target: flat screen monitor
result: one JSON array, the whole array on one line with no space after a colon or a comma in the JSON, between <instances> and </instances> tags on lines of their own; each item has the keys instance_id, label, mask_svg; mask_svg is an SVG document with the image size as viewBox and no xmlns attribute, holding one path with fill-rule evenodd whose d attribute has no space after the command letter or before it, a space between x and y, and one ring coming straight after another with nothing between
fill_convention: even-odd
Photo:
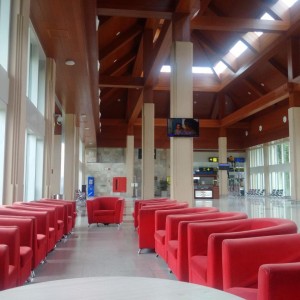
<instances>
[{"instance_id":1,"label":"flat screen monitor","mask_svg":"<svg viewBox=\"0 0 300 300\"><path fill-rule=\"evenodd\" d=\"M229 163L219 163L219 170L229 170L230 168L230 167Z\"/></svg>"},{"instance_id":2,"label":"flat screen monitor","mask_svg":"<svg viewBox=\"0 0 300 300\"><path fill-rule=\"evenodd\" d=\"M199 119L189 118L169 118L167 121L167 133L169 137L199 137Z\"/></svg>"}]
</instances>

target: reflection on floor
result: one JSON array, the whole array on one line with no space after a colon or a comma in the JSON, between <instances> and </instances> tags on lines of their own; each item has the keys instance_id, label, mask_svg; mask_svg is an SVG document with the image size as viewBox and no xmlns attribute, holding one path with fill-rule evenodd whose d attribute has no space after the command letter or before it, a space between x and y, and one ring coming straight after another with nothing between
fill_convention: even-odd
<instances>
[{"instance_id":1,"label":"reflection on floor","mask_svg":"<svg viewBox=\"0 0 300 300\"><path fill-rule=\"evenodd\" d=\"M80 277L105 276L135 276L150 277L176 280L173 274L169 272L166 264L160 257L156 257L155 252L150 252L138 255L138 247L137 232L133 229L133 224L130 220L130 213L128 213L126 220L122 225L119 231L115 225L97 227L95 224L88 228L86 213L84 209L80 209L76 226L73 233L68 238L58 244L55 250L48 255L47 261L44 265L40 265L36 271L36 277L33 282L35 283L53 280ZM229 197L217 200L196 200L196 206L213 206L218 207L220 211L241 211L247 213L249 217L274 217L287 218L296 222L300 229L300 201L292 201L287 199L261 198Z\"/></svg>"}]
</instances>

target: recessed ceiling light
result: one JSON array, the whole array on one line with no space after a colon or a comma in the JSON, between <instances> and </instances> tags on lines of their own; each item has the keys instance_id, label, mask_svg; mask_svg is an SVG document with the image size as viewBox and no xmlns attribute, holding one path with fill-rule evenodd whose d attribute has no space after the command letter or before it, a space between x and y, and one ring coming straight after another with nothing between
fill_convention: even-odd
<instances>
[{"instance_id":1,"label":"recessed ceiling light","mask_svg":"<svg viewBox=\"0 0 300 300\"><path fill-rule=\"evenodd\" d=\"M120 35L121 32L119 30L116 34L116 36Z\"/></svg>"},{"instance_id":2,"label":"recessed ceiling light","mask_svg":"<svg viewBox=\"0 0 300 300\"><path fill-rule=\"evenodd\" d=\"M89 130L90 128L89 127L85 127L85 130Z\"/></svg>"},{"instance_id":3,"label":"recessed ceiling light","mask_svg":"<svg viewBox=\"0 0 300 300\"><path fill-rule=\"evenodd\" d=\"M116 63L117 61L117 59L116 59L112 62Z\"/></svg>"},{"instance_id":4,"label":"recessed ceiling light","mask_svg":"<svg viewBox=\"0 0 300 300\"><path fill-rule=\"evenodd\" d=\"M251 95L252 94L249 90L248 93L248 95Z\"/></svg>"},{"instance_id":5,"label":"recessed ceiling light","mask_svg":"<svg viewBox=\"0 0 300 300\"><path fill-rule=\"evenodd\" d=\"M75 65L75 61L73 60L68 59L68 60L65 61L65 64L69 66L71 66Z\"/></svg>"}]
</instances>

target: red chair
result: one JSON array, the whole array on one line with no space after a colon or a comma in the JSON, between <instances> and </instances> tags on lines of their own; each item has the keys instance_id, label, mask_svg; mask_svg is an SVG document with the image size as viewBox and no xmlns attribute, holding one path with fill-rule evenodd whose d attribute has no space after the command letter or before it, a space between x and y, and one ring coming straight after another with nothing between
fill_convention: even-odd
<instances>
[{"instance_id":1,"label":"red chair","mask_svg":"<svg viewBox=\"0 0 300 300\"><path fill-rule=\"evenodd\" d=\"M18 226L20 233L20 267L19 282L22 286L26 281L30 280L31 270L32 272L33 244L33 231L34 221L29 218L16 218L18 217L13 218L4 216L0 216L0 226Z\"/></svg>"},{"instance_id":2,"label":"red chair","mask_svg":"<svg viewBox=\"0 0 300 300\"><path fill-rule=\"evenodd\" d=\"M123 221L123 217L125 202L125 198L115 197L99 197L86 201L88 220L89 227L92 223L97 223L102 223L106 225L111 224L118 224L118 228L120 228L120 225Z\"/></svg>"},{"instance_id":3,"label":"red chair","mask_svg":"<svg viewBox=\"0 0 300 300\"><path fill-rule=\"evenodd\" d=\"M0 209L0 215L26 217L32 217L34 220L34 229L33 252L33 270L42 262L46 259L49 231L49 218L47 212L29 211L20 210L7 208L3 206Z\"/></svg>"},{"instance_id":4,"label":"red chair","mask_svg":"<svg viewBox=\"0 0 300 300\"><path fill-rule=\"evenodd\" d=\"M188 224L193 223L198 223L215 221L234 220L245 219L247 218L247 214L240 212L216 212L214 213L205 214L199 215L194 214L182 215L171 215L167 217L166 225L166 229L167 261L169 269L171 270L178 280L188 282L189 280L188 248L188 235L187 237Z\"/></svg>"},{"instance_id":5,"label":"red chair","mask_svg":"<svg viewBox=\"0 0 300 300\"><path fill-rule=\"evenodd\" d=\"M38 207L28 203L20 202L14 202L12 207L15 208L23 210L36 211L45 211L48 213L49 219L49 229L48 248L48 252L52 251L55 247L57 242L58 242L57 237L57 212L54 207ZM10 207L12 206L7 206Z\"/></svg>"},{"instance_id":6,"label":"red chair","mask_svg":"<svg viewBox=\"0 0 300 300\"><path fill-rule=\"evenodd\" d=\"M40 204L48 205L58 207L63 210L63 214L62 219L64 223L63 228L64 237L66 237L71 233L73 224L73 220L71 216L69 214L69 206L66 204L59 202L52 202L54 201L50 199L50 200L43 199L41 200L35 201L38 202Z\"/></svg>"},{"instance_id":7,"label":"red chair","mask_svg":"<svg viewBox=\"0 0 300 300\"><path fill-rule=\"evenodd\" d=\"M29 206L14 204L16 205L6 205L5 207L9 209L15 210L28 211L29 215L33 212L39 212L46 213L46 217L44 217L48 219L47 223L48 228L44 228L43 234L48 234L47 239L47 253L53 250L56 244L56 231L53 224L56 222L55 212L53 208L47 208L43 209L35 208ZM39 217L43 218L43 216Z\"/></svg>"},{"instance_id":8,"label":"red chair","mask_svg":"<svg viewBox=\"0 0 300 300\"><path fill-rule=\"evenodd\" d=\"M199 214L217 212L218 210L217 208L213 207L194 207L190 208L175 209L165 210L157 210L155 213L155 230L154 228L155 250L156 254L162 258L166 261L166 248L165 244L166 226L166 219L168 215L189 214L194 214L192 213Z\"/></svg>"},{"instance_id":9,"label":"red chair","mask_svg":"<svg viewBox=\"0 0 300 300\"><path fill-rule=\"evenodd\" d=\"M0 226L0 244L7 245L9 251L2 247L2 252L5 256L3 262L0 262L1 268L2 273L0 279L0 290L3 290L16 287L19 285L20 260L20 235L19 228L15 226L8 227L4 226Z\"/></svg>"},{"instance_id":10,"label":"red chair","mask_svg":"<svg viewBox=\"0 0 300 300\"><path fill-rule=\"evenodd\" d=\"M52 207L55 209L57 217L56 236L56 240L59 241L63 238L64 234L64 209L63 205L56 205L45 203L41 203L38 201L32 201L25 204L32 205L33 205L36 207L42 207L40 208L47 207Z\"/></svg>"},{"instance_id":11,"label":"red chair","mask_svg":"<svg viewBox=\"0 0 300 300\"><path fill-rule=\"evenodd\" d=\"M265 236L283 234L297 233L297 226L293 221L279 218L253 218L242 220L216 222L193 224L188 224L188 239L189 275L189 280L191 283L195 283L219 289L223 289L222 260L222 242L226 239L233 239L245 237L250 237Z\"/></svg>"},{"instance_id":12,"label":"red chair","mask_svg":"<svg viewBox=\"0 0 300 300\"><path fill-rule=\"evenodd\" d=\"M0 291L5 289L7 285L9 273L9 249L7 245L5 244L0 244Z\"/></svg>"},{"instance_id":13,"label":"red chair","mask_svg":"<svg viewBox=\"0 0 300 300\"><path fill-rule=\"evenodd\" d=\"M39 200L47 203L56 204L63 204L67 209L68 218L71 220L71 228L69 232L67 233L71 233L72 230L75 226L77 214L76 209L76 201L72 200L68 200L54 199L42 198L44 199Z\"/></svg>"},{"instance_id":14,"label":"red chair","mask_svg":"<svg viewBox=\"0 0 300 300\"><path fill-rule=\"evenodd\" d=\"M228 292L248 300L256 299L261 300L280 300L284 299L293 300L299 300L300 298L300 236L299 234L289 234L285 235L279 235L238 239L226 239L223 243L222 247L223 267L223 274L224 290Z\"/></svg>"},{"instance_id":15,"label":"red chair","mask_svg":"<svg viewBox=\"0 0 300 300\"><path fill-rule=\"evenodd\" d=\"M142 249L155 249L155 241L154 237L155 229L155 211L159 210L180 209L188 207L188 203L184 202L178 202L174 203L167 204L161 205L150 205L141 207L139 212L139 216L138 237L139 249L138 253L140 254Z\"/></svg>"},{"instance_id":16,"label":"red chair","mask_svg":"<svg viewBox=\"0 0 300 300\"><path fill-rule=\"evenodd\" d=\"M139 210L141 206L142 203L154 203L152 204L164 202L170 200L167 198L154 198L152 199L146 199L134 200L134 209L132 213L133 218L134 222L134 228L137 228L138 226L138 218Z\"/></svg>"}]
</instances>

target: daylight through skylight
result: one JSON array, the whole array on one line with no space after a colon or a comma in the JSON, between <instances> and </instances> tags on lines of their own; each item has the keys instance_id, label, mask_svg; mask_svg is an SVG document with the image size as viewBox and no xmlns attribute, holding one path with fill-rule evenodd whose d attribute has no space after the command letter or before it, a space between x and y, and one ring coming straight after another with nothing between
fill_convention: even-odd
<instances>
[{"instance_id":1,"label":"daylight through skylight","mask_svg":"<svg viewBox=\"0 0 300 300\"><path fill-rule=\"evenodd\" d=\"M235 57L239 57L248 47L241 41L238 41L230 50L230 54L231 52Z\"/></svg>"},{"instance_id":2,"label":"daylight through skylight","mask_svg":"<svg viewBox=\"0 0 300 300\"><path fill-rule=\"evenodd\" d=\"M292 7L298 0L281 0L281 2L285 4L288 8Z\"/></svg>"},{"instance_id":3,"label":"daylight through skylight","mask_svg":"<svg viewBox=\"0 0 300 300\"><path fill-rule=\"evenodd\" d=\"M260 19L263 20L275 20L270 14L266 13L264 13ZM264 33L260 31L257 31L256 33L255 31L256 35L260 36Z\"/></svg>"},{"instance_id":4,"label":"daylight through skylight","mask_svg":"<svg viewBox=\"0 0 300 300\"><path fill-rule=\"evenodd\" d=\"M192 71L195 75L195 73L198 74L213 74L213 72L211 68L209 67L192 67Z\"/></svg>"}]
</instances>

